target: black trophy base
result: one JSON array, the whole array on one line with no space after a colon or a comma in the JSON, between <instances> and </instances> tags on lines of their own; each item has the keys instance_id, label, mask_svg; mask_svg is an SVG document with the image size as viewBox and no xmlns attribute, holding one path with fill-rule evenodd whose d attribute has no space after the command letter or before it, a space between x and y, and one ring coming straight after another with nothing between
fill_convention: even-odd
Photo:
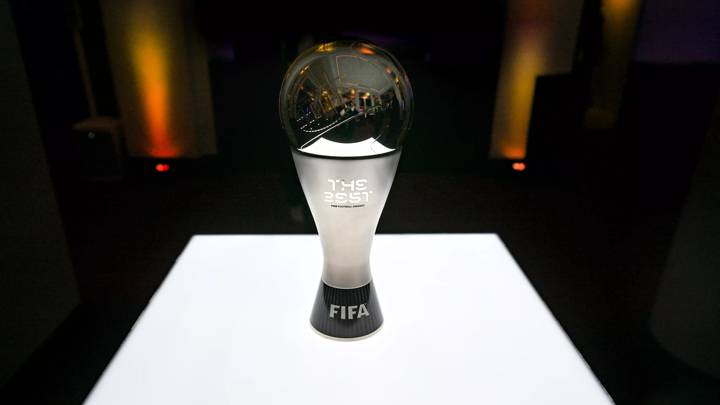
<instances>
[{"instance_id":1,"label":"black trophy base","mask_svg":"<svg viewBox=\"0 0 720 405\"><path fill-rule=\"evenodd\" d=\"M313 328L321 334L331 338L340 339L358 339L372 334L380 328L383 322L383 318L372 281L362 287L351 289L340 289L329 286L321 281L314 305L310 321Z\"/></svg>"}]
</instances>

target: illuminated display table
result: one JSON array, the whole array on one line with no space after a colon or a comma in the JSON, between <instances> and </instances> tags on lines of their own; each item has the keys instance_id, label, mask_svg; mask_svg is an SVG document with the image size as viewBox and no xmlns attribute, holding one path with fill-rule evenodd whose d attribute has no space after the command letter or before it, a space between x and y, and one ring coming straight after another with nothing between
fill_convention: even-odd
<instances>
[{"instance_id":1,"label":"illuminated display table","mask_svg":"<svg viewBox=\"0 0 720 405\"><path fill-rule=\"evenodd\" d=\"M377 235L372 249L372 269L385 321L378 333L363 340L349 342L326 339L313 331L308 320L323 260L317 235L279 236L194 236L89 396L86 404L451 404L613 404L611 400L496 235L487 234Z\"/></svg>"}]
</instances>

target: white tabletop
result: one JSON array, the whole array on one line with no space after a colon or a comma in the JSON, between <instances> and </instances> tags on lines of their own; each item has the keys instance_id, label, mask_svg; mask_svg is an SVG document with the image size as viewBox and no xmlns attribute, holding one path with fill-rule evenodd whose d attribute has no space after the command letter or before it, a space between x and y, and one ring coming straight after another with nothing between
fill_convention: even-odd
<instances>
[{"instance_id":1,"label":"white tabletop","mask_svg":"<svg viewBox=\"0 0 720 405\"><path fill-rule=\"evenodd\" d=\"M433 404L612 404L611 400L495 234L434 234L430 235L377 235L371 256L374 280L385 321L381 331L366 339L348 342L329 340L314 332L308 321L319 281L322 259L319 238L313 235L279 236L194 236L89 396L86 404Z\"/></svg>"}]
</instances>

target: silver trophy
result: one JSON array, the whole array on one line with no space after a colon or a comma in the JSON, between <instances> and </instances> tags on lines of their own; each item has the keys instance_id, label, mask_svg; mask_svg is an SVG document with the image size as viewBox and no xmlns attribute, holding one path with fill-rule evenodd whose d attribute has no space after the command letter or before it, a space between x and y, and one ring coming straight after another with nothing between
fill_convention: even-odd
<instances>
[{"instance_id":1,"label":"silver trophy","mask_svg":"<svg viewBox=\"0 0 720 405\"><path fill-rule=\"evenodd\" d=\"M382 48L364 41L339 41L319 45L302 53L287 70L280 93L279 110L283 126L289 136L292 154L301 184L320 236L324 258L322 276L311 317L311 325L320 333L333 338L354 339L369 335L381 328L383 318L373 284L369 261L373 237L396 172L402 145L413 116L413 94L407 75L394 57Z\"/></svg>"}]
</instances>

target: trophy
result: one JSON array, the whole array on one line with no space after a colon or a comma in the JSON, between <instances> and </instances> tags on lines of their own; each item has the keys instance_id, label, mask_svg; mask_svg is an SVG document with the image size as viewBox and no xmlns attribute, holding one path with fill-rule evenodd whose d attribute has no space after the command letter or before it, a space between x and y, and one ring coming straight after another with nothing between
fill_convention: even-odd
<instances>
[{"instance_id":1,"label":"trophy","mask_svg":"<svg viewBox=\"0 0 720 405\"><path fill-rule=\"evenodd\" d=\"M320 237L324 259L321 281L310 319L312 327L323 336L340 339L356 339L371 335L381 327L383 318L373 283L369 262L372 240L395 175L403 143L413 117L413 94L407 75L396 59L384 49L365 41L337 41L316 46L300 54L287 71L280 91L279 108L282 124L289 137L293 159L305 195Z\"/></svg>"}]
</instances>

